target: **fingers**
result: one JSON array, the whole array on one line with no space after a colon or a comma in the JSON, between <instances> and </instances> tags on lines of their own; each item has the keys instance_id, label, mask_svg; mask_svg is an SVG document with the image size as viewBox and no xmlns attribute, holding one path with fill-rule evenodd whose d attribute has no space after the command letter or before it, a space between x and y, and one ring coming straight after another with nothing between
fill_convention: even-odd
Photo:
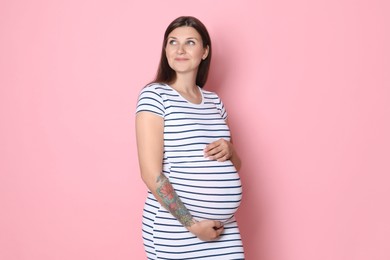
<instances>
[{"instance_id":1,"label":"fingers","mask_svg":"<svg viewBox=\"0 0 390 260\"><path fill-rule=\"evenodd\" d=\"M211 160L225 161L225 160L229 159L229 154L224 150L212 150L208 154L207 153L205 157Z\"/></svg>"},{"instance_id":2,"label":"fingers","mask_svg":"<svg viewBox=\"0 0 390 260\"><path fill-rule=\"evenodd\" d=\"M222 223L219 221L214 221L214 229L216 229L216 230L221 228L222 227L223 227Z\"/></svg>"},{"instance_id":3,"label":"fingers","mask_svg":"<svg viewBox=\"0 0 390 260\"><path fill-rule=\"evenodd\" d=\"M221 222L220 221L208 220L203 220L194 224L195 227L190 231L194 234L201 240L204 241L209 241L213 240L218 239L224 230L224 228Z\"/></svg>"},{"instance_id":4,"label":"fingers","mask_svg":"<svg viewBox=\"0 0 390 260\"><path fill-rule=\"evenodd\" d=\"M224 227L220 221L215 221L215 226L214 226L216 233L216 238L217 238L221 235L224 230Z\"/></svg>"},{"instance_id":5,"label":"fingers","mask_svg":"<svg viewBox=\"0 0 390 260\"><path fill-rule=\"evenodd\" d=\"M216 238L220 237L220 236L223 232L224 231L224 227L222 226L216 230Z\"/></svg>"},{"instance_id":6,"label":"fingers","mask_svg":"<svg viewBox=\"0 0 390 260\"><path fill-rule=\"evenodd\" d=\"M224 161L228 160L231 156L232 152L232 148L229 142L223 139L220 139L207 145L205 149L204 148L205 157L211 160Z\"/></svg>"},{"instance_id":7,"label":"fingers","mask_svg":"<svg viewBox=\"0 0 390 260\"><path fill-rule=\"evenodd\" d=\"M217 239L222 233L224 231L224 227L220 221L214 221L214 226L213 228L215 231L213 239Z\"/></svg>"},{"instance_id":8,"label":"fingers","mask_svg":"<svg viewBox=\"0 0 390 260\"><path fill-rule=\"evenodd\" d=\"M224 139L220 139L218 140L213 142L209 144L205 147L204 152L207 153L219 146L222 143L220 142Z\"/></svg>"}]
</instances>

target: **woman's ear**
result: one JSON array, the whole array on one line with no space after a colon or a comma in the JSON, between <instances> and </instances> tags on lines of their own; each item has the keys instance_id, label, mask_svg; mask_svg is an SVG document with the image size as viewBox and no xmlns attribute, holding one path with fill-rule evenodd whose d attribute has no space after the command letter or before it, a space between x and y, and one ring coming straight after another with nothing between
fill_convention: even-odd
<instances>
[{"instance_id":1,"label":"woman's ear","mask_svg":"<svg viewBox=\"0 0 390 260\"><path fill-rule=\"evenodd\" d=\"M202 60L204 60L208 57L209 51L209 45L207 45L205 49L204 54L202 57Z\"/></svg>"}]
</instances>

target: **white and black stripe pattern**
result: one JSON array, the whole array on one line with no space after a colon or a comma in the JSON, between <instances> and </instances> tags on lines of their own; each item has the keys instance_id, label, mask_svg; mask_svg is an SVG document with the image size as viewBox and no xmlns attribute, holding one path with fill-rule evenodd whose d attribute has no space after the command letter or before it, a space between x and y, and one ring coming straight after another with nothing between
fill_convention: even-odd
<instances>
[{"instance_id":1,"label":"white and black stripe pattern","mask_svg":"<svg viewBox=\"0 0 390 260\"><path fill-rule=\"evenodd\" d=\"M202 102L198 104L190 103L171 87L165 84L152 84L145 87L140 93L136 112L148 111L164 118L164 149L163 172L169 179L178 195L191 213L197 220L210 219L224 221L229 220L224 232L218 240L210 242L203 242L189 232L166 210L160 205L150 192L149 193L145 204L143 216L143 235L145 250L149 259L244 259L243 248L239 231L234 215L241 201L242 190L239 176L231 161L219 162L205 158L203 151L206 145L221 138L230 140L230 132L225 122L227 114L222 102L216 94L199 88L202 94Z\"/></svg>"}]
</instances>

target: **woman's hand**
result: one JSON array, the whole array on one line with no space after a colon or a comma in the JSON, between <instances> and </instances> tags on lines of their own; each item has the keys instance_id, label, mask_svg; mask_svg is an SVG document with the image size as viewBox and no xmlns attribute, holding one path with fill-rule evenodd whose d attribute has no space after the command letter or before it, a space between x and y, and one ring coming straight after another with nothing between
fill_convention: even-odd
<instances>
[{"instance_id":1,"label":"woman's hand","mask_svg":"<svg viewBox=\"0 0 390 260\"><path fill-rule=\"evenodd\" d=\"M220 221L208 220L201 220L203 221L196 222L187 228L191 233L197 236L200 240L207 241L214 240L218 238L224 230L224 228Z\"/></svg>"},{"instance_id":2,"label":"woman's hand","mask_svg":"<svg viewBox=\"0 0 390 260\"><path fill-rule=\"evenodd\" d=\"M234 152L234 148L231 142L230 142L222 138L220 139L209 144L208 144L204 150L204 153L205 157L210 159L211 160L216 160L222 162L230 159L232 156Z\"/></svg>"}]
</instances>

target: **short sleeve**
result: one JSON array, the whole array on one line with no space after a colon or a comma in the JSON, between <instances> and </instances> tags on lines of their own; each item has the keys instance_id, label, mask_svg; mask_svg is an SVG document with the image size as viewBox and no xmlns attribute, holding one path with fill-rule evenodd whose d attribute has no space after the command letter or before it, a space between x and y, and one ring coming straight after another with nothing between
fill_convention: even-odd
<instances>
[{"instance_id":1,"label":"short sleeve","mask_svg":"<svg viewBox=\"0 0 390 260\"><path fill-rule=\"evenodd\" d=\"M164 117L165 113L165 110L162 97L156 88L156 85L152 84L153 85L148 85L142 89L139 95L136 109L136 113L138 113L144 111L150 112L158 115L162 117Z\"/></svg>"},{"instance_id":2,"label":"short sleeve","mask_svg":"<svg viewBox=\"0 0 390 260\"><path fill-rule=\"evenodd\" d=\"M228 118L228 115L224 105L221 99L218 96L217 101L217 105L216 103L217 109L218 109L220 113L222 118L225 120Z\"/></svg>"}]
</instances>

